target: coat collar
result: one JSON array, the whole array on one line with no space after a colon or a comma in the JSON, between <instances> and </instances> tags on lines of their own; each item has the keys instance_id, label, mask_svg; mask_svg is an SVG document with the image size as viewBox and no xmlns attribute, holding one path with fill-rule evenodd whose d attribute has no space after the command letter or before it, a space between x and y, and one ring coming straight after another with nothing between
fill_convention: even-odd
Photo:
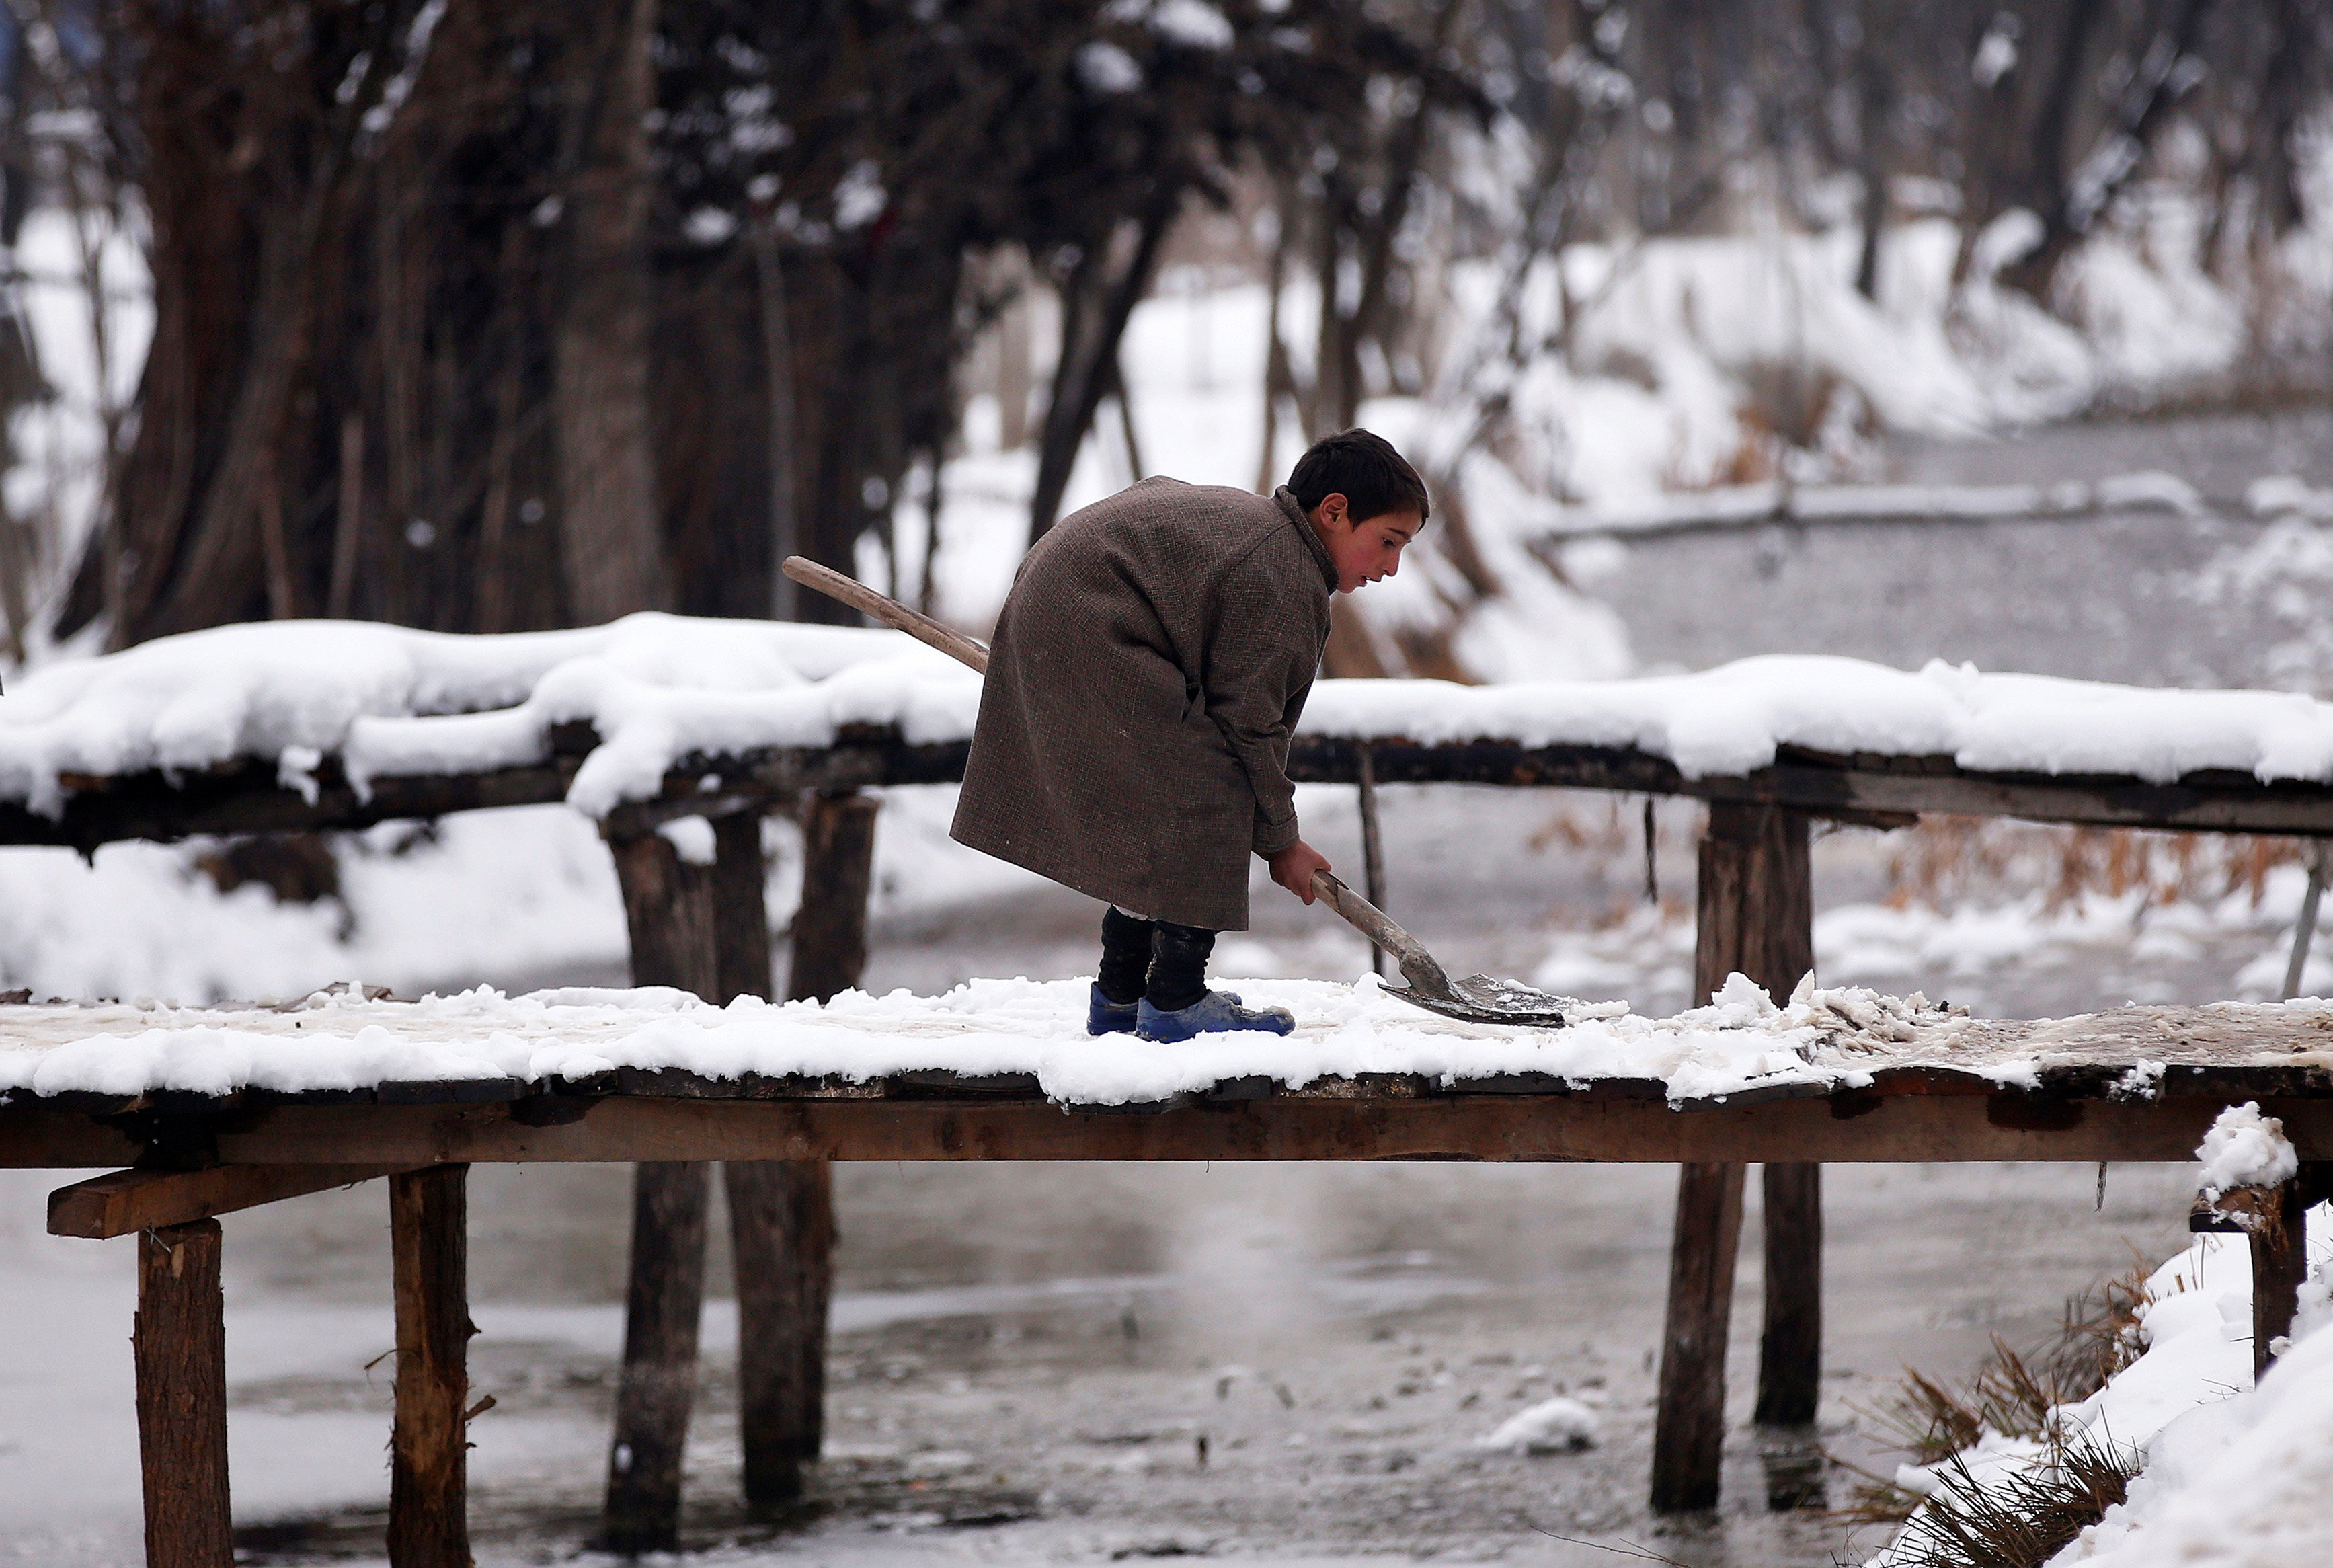
<instances>
[{"instance_id":1,"label":"coat collar","mask_svg":"<svg viewBox=\"0 0 2333 1568\"><path fill-rule=\"evenodd\" d=\"M1338 570L1325 543L1305 515L1291 489L1283 485L1275 490L1272 498L1307 545L1320 569L1326 587L1333 594L1338 586Z\"/></svg>"}]
</instances>

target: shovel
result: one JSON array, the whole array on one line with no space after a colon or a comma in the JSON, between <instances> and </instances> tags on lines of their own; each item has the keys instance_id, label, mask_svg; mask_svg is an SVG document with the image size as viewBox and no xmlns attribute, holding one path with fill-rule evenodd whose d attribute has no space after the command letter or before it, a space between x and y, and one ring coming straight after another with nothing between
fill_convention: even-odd
<instances>
[{"instance_id":1,"label":"shovel","mask_svg":"<svg viewBox=\"0 0 2333 1568\"><path fill-rule=\"evenodd\" d=\"M1332 874L1317 871L1311 884L1316 898L1395 957L1407 986L1386 988L1386 994L1442 1015L1470 1022L1513 1025L1561 1026L1568 1012L1586 1005L1509 980L1477 974L1454 982L1430 953L1397 923ZM800 556L789 556L781 566L785 575L937 649L984 675L989 659L986 647L836 571Z\"/></svg>"}]
</instances>

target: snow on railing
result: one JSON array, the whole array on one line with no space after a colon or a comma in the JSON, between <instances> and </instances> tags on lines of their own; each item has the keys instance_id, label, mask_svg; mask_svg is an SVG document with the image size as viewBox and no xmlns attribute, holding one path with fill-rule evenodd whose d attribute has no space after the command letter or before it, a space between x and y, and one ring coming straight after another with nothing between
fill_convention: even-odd
<instances>
[{"instance_id":1,"label":"snow on railing","mask_svg":"<svg viewBox=\"0 0 2333 1568\"><path fill-rule=\"evenodd\" d=\"M648 614L576 631L462 637L360 622L299 621L226 626L34 670L0 701L0 798L54 818L75 788L152 770L190 772L239 760L272 765L285 786L312 793L316 768L330 756L360 793L379 777L454 776L545 762L557 726L588 724L598 737L567 797L591 816L655 794L683 759L832 746L855 726L882 728L917 746L968 739L978 710L979 678L941 655L892 631ZM1915 673L1829 656L1761 656L1691 675L1470 687L1427 680L1321 681L1299 727L1300 736L1435 746L1477 741L1627 750L1671 762L1687 779L1743 774L1773 762L1780 749L1951 761L1969 772L2099 775L2166 784L2202 770L2227 770L2260 780L2333 783L2333 705L2290 692L2159 690L1979 670L1935 660Z\"/></svg>"}]
</instances>

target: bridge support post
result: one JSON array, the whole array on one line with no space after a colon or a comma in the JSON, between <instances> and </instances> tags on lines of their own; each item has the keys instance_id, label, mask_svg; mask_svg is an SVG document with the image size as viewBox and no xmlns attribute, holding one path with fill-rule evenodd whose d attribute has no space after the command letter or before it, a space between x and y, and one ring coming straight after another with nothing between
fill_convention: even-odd
<instances>
[{"instance_id":1,"label":"bridge support post","mask_svg":"<svg viewBox=\"0 0 2333 1568\"><path fill-rule=\"evenodd\" d=\"M2302 1177L2261 1190L2261 1202L2248 1230L2252 1284L2252 1361L2256 1380L2277 1357L2278 1345L2290 1334L2298 1306L2298 1292L2308 1273L2305 1228L2308 1200L2304 1194L2309 1171L2306 1167Z\"/></svg>"},{"instance_id":2,"label":"bridge support post","mask_svg":"<svg viewBox=\"0 0 2333 1568\"><path fill-rule=\"evenodd\" d=\"M625 1342L610 1454L602 1544L625 1554L672 1549L677 1544L683 1459L693 1400L702 1296L709 1169L705 1162L663 1161L638 1165ZM677 986L715 999L719 983L715 932L715 868L688 861L668 836L653 831L609 836L625 905L634 985Z\"/></svg>"},{"instance_id":3,"label":"bridge support post","mask_svg":"<svg viewBox=\"0 0 2333 1568\"><path fill-rule=\"evenodd\" d=\"M835 1234L830 1165L823 1160L733 1162L724 1168L737 1275L741 1422L745 1502L757 1517L779 1513L802 1495L802 1467L817 1460L822 1445L826 1347ZM801 807L804 853L802 893L794 919L788 998L825 1000L859 983L868 951L867 915L878 800L851 792L808 794ZM766 921L758 921L764 934L760 975L769 976Z\"/></svg>"},{"instance_id":4,"label":"bridge support post","mask_svg":"<svg viewBox=\"0 0 2333 1568\"><path fill-rule=\"evenodd\" d=\"M467 1340L476 1332L466 1305L466 1165L450 1164L391 1175L389 1181L397 1352L391 1451L391 1496L386 1544L392 1568L471 1568L466 1517Z\"/></svg>"},{"instance_id":5,"label":"bridge support post","mask_svg":"<svg viewBox=\"0 0 2333 1568\"><path fill-rule=\"evenodd\" d=\"M233 1568L228 1474L220 1226L214 1218L139 1233L139 1286L133 1340L143 1493L146 1559L149 1568Z\"/></svg>"},{"instance_id":6,"label":"bridge support post","mask_svg":"<svg viewBox=\"0 0 2333 1568\"><path fill-rule=\"evenodd\" d=\"M1685 1166L1681 1170L1657 1405L1651 1504L1662 1513L1706 1509L1718 1502L1724 1429L1724 1370L1743 1187L1742 1167ZM1808 817L1769 805L1715 803L1700 848L1694 1000L1704 1003L1733 972L1741 972L1782 1001L1813 966ZM1766 1343L1762 1360L1761 1419L1810 1418L1819 1373L1819 1177L1816 1168L1775 1167L1769 1169L1765 1190L1783 1201L1767 1211Z\"/></svg>"}]
</instances>

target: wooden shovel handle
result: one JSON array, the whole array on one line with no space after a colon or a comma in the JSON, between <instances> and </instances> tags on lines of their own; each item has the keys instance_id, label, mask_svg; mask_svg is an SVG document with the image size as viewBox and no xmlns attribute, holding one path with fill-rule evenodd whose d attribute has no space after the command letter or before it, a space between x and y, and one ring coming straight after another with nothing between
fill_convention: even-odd
<instances>
[{"instance_id":1,"label":"wooden shovel handle","mask_svg":"<svg viewBox=\"0 0 2333 1568\"><path fill-rule=\"evenodd\" d=\"M1450 983L1444 968L1413 937L1368 900L1325 870L1315 871L1312 882L1314 895L1362 933L1394 956L1407 982L1416 990L1445 997L1452 996Z\"/></svg>"},{"instance_id":2,"label":"wooden shovel handle","mask_svg":"<svg viewBox=\"0 0 2333 1568\"><path fill-rule=\"evenodd\" d=\"M981 643L869 588L848 575L796 554L782 561L782 570L788 578L859 611L876 620L916 638L984 674L989 661L988 649Z\"/></svg>"}]
</instances>

